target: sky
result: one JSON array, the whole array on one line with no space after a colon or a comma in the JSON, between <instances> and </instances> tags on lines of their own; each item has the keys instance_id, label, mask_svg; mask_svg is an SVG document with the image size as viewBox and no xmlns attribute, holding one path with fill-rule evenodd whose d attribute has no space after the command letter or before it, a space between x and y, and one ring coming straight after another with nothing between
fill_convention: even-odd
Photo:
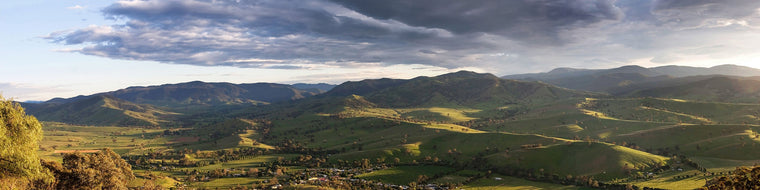
<instances>
[{"instance_id":1,"label":"sky","mask_svg":"<svg viewBox=\"0 0 760 190\"><path fill-rule=\"evenodd\" d=\"M760 1L754 0L417 0L143 0L137 1L93 0L15 0L0 2L0 94L19 101L46 100L56 97L70 97L133 87L193 81L247 83L263 82L286 83L329 83L334 84L371 78L411 78L417 76L431 76L462 70L491 73L497 76L522 73L545 72L558 67L587 68L610 68L628 65L651 67L667 65L681 65L707 67L728 63L760 68Z\"/></svg>"}]
</instances>

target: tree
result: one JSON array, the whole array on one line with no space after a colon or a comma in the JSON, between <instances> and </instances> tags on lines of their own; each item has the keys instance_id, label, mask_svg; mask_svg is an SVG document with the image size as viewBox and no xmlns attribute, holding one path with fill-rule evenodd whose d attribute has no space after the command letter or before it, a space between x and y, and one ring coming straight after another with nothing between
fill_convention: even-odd
<instances>
[{"instance_id":1,"label":"tree","mask_svg":"<svg viewBox=\"0 0 760 190\"><path fill-rule=\"evenodd\" d=\"M56 189L127 189L127 184L135 178L131 170L131 166L118 155L118 154L107 148L99 152L91 154L82 154L77 152L64 155L63 160L63 164L56 162L43 162L43 165L52 171L56 177Z\"/></svg>"},{"instance_id":2,"label":"tree","mask_svg":"<svg viewBox=\"0 0 760 190\"><path fill-rule=\"evenodd\" d=\"M21 189L33 182L52 182L52 175L41 166L39 158L35 151L38 147L38 143L42 138L42 127L38 120L32 116L26 115L24 110L18 103L8 100L0 96L0 186L12 188L16 187Z\"/></svg>"},{"instance_id":3,"label":"tree","mask_svg":"<svg viewBox=\"0 0 760 190\"><path fill-rule=\"evenodd\" d=\"M702 189L760 189L760 166L756 166L752 168L746 167L737 167L736 170L727 176L716 177L711 180L706 182L706 185Z\"/></svg>"}]
</instances>

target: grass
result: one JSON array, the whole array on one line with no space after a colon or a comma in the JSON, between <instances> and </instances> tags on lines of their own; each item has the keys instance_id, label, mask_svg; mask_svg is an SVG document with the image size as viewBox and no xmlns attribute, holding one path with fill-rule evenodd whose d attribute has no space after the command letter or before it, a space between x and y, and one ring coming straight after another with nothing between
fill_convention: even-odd
<instances>
[{"instance_id":1,"label":"grass","mask_svg":"<svg viewBox=\"0 0 760 190\"><path fill-rule=\"evenodd\" d=\"M760 159L756 160L739 160L725 159L710 157L701 157L690 157L691 160L697 163L701 166L706 168L708 172L723 172L732 171L736 169L736 167L757 165L760 161Z\"/></svg>"},{"instance_id":2,"label":"grass","mask_svg":"<svg viewBox=\"0 0 760 190\"><path fill-rule=\"evenodd\" d=\"M437 174L449 173L455 170L452 168L441 166L399 166L397 167L375 171L368 173L363 174L356 176L359 178L400 185L404 185L408 184L417 180L419 176L424 175L430 178Z\"/></svg>"},{"instance_id":3,"label":"grass","mask_svg":"<svg viewBox=\"0 0 760 190\"><path fill-rule=\"evenodd\" d=\"M276 161L274 160L283 159L288 160L299 156L295 154L275 154L273 155L266 155L258 156L254 158L250 159L238 160L229 161L225 163L215 164L201 167L193 168L201 171L205 171L217 169L230 168L258 168L262 163Z\"/></svg>"},{"instance_id":4,"label":"grass","mask_svg":"<svg viewBox=\"0 0 760 190\"><path fill-rule=\"evenodd\" d=\"M55 153L56 150L62 151L69 150L89 150L106 148L110 148L120 154L140 154L152 149L155 150L167 149L168 139L163 137L157 136L164 130L156 129L145 129L130 127L120 127L106 126L102 127L84 126L80 126L49 122L43 122L43 130L44 136L40 144L41 149L38 150L38 154L44 159L55 160L60 160L60 154Z\"/></svg>"},{"instance_id":5,"label":"grass","mask_svg":"<svg viewBox=\"0 0 760 190\"><path fill-rule=\"evenodd\" d=\"M541 189L550 190L568 190L585 189L579 187L556 184L537 182L506 176L494 175L490 178L485 178L479 179L457 189L480 190L543 190Z\"/></svg>"},{"instance_id":6,"label":"grass","mask_svg":"<svg viewBox=\"0 0 760 190\"><path fill-rule=\"evenodd\" d=\"M402 117L433 121L454 122L460 122L473 120L478 118L471 117L467 115L471 114L475 114L483 110L464 108L454 109L456 108L431 107L429 108L418 108L396 109L397 112L401 114Z\"/></svg>"},{"instance_id":7,"label":"grass","mask_svg":"<svg viewBox=\"0 0 760 190\"><path fill-rule=\"evenodd\" d=\"M683 171L668 171L658 175L656 178L649 180L640 180L629 182L631 184L641 187L648 187L664 189L696 189L705 185L705 179L712 178L703 176L699 171L692 169L687 169ZM674 176L684 176L688 175L692 177L675 179Z\"/></svg>"},{"instance_id":8,"label":"grass","mask_svg":"<svg viewBox=\"0 0 760 190\"><path fill-rule=\"evenodd\" d=\"M255 178L241 177L237 177L233 178L218 178L211 180L207 182L195 182L190 185L194 187L207 188L222 188L229 187L246 186L250 187L252 183L253 184L256 183L260 183L268 179Z\"/></svg>"},{"instance_id":9,"label":"grass","mask_svg":"<svg viewBox=\"0 0 760 190\"><path fill-rule=\"evenodd\" d=\"M538 169L544 169L545 172L557 174L563 176L568 174L575 175L595 176L597 179L604 180L627 177L626 172L628 170L638 168L649 168L666 164L667 158L628 148L604 143L572 142L572 143L549 146L540 148L516 151L505 154L501 153L493 155L489 158L492 163L500 163L496 166L507 166Z\"/></svg>"}]
</instances>

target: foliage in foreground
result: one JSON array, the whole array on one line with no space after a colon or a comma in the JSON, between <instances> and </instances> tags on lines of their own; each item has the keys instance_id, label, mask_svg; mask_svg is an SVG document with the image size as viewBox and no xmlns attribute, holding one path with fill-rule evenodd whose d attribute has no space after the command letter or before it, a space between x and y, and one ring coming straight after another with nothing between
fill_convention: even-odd
<instances>
[{"instance_id":1,"label":"foliage in foreground","mask_svg":"<svg viewBox=\"0 0 760 190\"><path fill-rule=\"evenodd\" d=\"M36 152L38 144L42 137L42 126L35 117L26 115L24 110L18 103L8 100L0 96L0 187L13 189L18 188L22 189L28 187L32 183L48 183L52 181L52 175L43 168L40 164L40 160Z\"/></svg>"},{"instance_id":2,"label":"foliage in foreground","mask_svg":"<svg viewBox=\"0 0 760 190\"><path fill-rule=\"evenodd\" d=\"M56 178L55 189L127 189L127 184L135 178L130 165L117 154L111 150L106 148L99 152L91 154L82 154L77 152L64 155L63 160L63 164L57 162L49 161L43 162L43 166L49 169L54 173Z\"/></svg>"},{"instance_id":3,"label":"foliage in foreground","mask_svg":"<svg viewBox=\"0 0 760 190\"><path fill-rule=\"evenodd\" d=\"M42 138L42 126L35 117L26 115L23 108L17 103L7 100L0 96L0 189L127 189L126 184L135 178L131 170L131 166L112 150L108 149L92 154L84 154L76 153L64 155L63 164L53 161L41 161L36 152L39 142Z\"/></svg>"}]
</instances>

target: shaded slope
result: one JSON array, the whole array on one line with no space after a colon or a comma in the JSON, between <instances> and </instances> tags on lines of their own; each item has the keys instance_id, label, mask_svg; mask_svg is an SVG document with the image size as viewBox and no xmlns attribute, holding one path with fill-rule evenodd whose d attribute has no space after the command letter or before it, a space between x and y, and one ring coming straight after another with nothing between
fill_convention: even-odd
<instances>
[{"instance_id":1,"label":"shaded slope","mask_svg":"<svg viewBox=\"0 0 760 190\"><path fill-rule=\"evenodd\" d=\"M343 83L335 87L331 90L324 94L330 96L348 96L353 94L356 95L364 95L381 90L399 85L408 82L407 80L382 78L383 79L368 79L360 81L351 81Z\"/></svg>"},{"instance_id":2,"label":"shaded slope","mask_svg":"<svg viewBox=\"0 0 760 190\"><path fill-rule=\"evenodd\" d=\"M581 90L604 92L616 94L626 90L628 85L643 83L651 83L671 80L673 78L707 75L721 75L740 76L744 77L751 76L760 76L760 69L734 65L721 65L708 68L683 66L665 66L648 68L632 65L609 69L597 69L595 70L583 69L559 68L545 73L539 73L510 75L504 76L501 78L534 81L541 81L562 87ZM657 86L655 83L642 86Z\"/></svg>"},{"instance_id":3,"label":"shaded slope","mask_svg":"<svg viewBox=\"0 0 760 190\"><path fill-rule=\"evenodd\" d=\"M255 103L267 103L299 99L315 95L320 92L312 90L311 91L298 89L288 85L269 83L237 84L227 83L208 83L197 81L192 82L175 84L167 84L158 86L138 87L130 87L125 89L104 93L129 101L163 106L184 105L203 105L226 104Z\"/></svg>"},{"instance_id":4,"label":"shaded slope","mask_svg":"<svg viewBox=\"0 0 760 190\"><path fill-rule=\"evenodd\" d=\"M501 79L490 74L482 74L466 71L446 74L434 77L419 77L408 80L389 79L367 80L359 82L350 82L342 84L325 94L329 96L346 96L352 94L363 95L367 100L380 106L389 107L436 106L450 107L455 106L490 106L521 103L536 103L553 101L565 98L588 96L592 94L565 89L542 83L520 81Z\"/></svg>"},{"instance_id":5,"label":"shaded slope","mask_svg":"<svg viewBox=\"0 0 760 190\"><path fill-rule=\"evenodd\" d=\"M337 85L330 84L324 83L313 84L301 83L291 84L292 87L303 90L307 90L309 91L323 93L329 91L333 88L337 86Z\"/></svg>"},{"instance_id":6,"label":"shaded slope","mask_svg":"<svg viewBox=\"0 0 760 190\"><path fill-rule=\"evenodd\" d=\"M663 87L641 90L630 93L628 96L639 97L651 97L674 98L694 100L705 101L730 102L757 103L760 98L760 81L721 76L717 76L685 84Z\"/></svg>"}]
</instances>

